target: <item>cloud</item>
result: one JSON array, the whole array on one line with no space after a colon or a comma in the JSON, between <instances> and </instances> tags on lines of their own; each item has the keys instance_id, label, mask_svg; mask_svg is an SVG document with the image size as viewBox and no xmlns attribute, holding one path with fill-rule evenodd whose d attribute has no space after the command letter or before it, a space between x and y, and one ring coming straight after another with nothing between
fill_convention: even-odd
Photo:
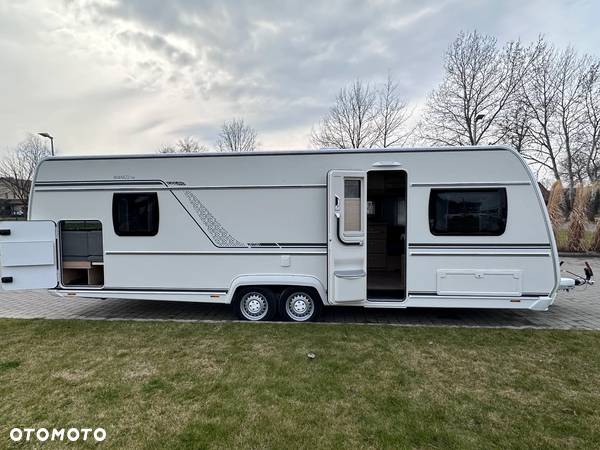
<instances>
[{"instance_id":1,"label":"cloud","mask_svg":"<svg viewBox=\"0 0 600 450\"><path fill-rule=\"evenodd\" d=\"M117 38L126 46L134 46L139 49L154 53L164 58L175 66L180 67L186 67L192 65L195 59L193 54L184 50L169 42L167 38L156 34L127 30L117 34Z\"/></svg>"},{"instance_id":2,"label":"cloud","mask_svg":"<svg viewBox=\"0 0 600 450\"><path fill-rule=\"evenodd\" d=\"M443 52L459 30L477 28L502 40L521 38L528 41L541 32L561 46L570 40L576 47L592 52L600 34L593 19L600 11L592 1L566 3L510 0L505 2L465 0L333 0L328 2L201 0L70 0L62 2L38 0L0 1L0 125L1 147L14 144L28 131L48 129L57 136L57 146L66 153L99 152L152 152L161 145L190 133L212 145L222 121L239 116L257 128L261 144L266 148L306 148L311 126L324 114L339 88L357 77L369 81L382 80L390 70L399 81L404 97L418 104L440 78ZM575 32L569 24L577 24Z\"/></svg>"}]
</instances>

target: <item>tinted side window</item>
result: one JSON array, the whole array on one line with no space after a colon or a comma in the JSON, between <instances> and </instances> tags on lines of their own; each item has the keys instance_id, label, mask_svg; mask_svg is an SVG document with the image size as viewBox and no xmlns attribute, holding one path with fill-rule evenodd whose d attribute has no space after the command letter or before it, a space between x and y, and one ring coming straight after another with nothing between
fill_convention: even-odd
<instances>
[{"instance_id":1,"label":"tinted side window","mask_svg":"<svg viewBox=\"0 0 600 450\"><path fill-rule=\"evenodd\" d=\"M429 202L429 221L431 233L435 235L476 235L499 236L505 232L507 217L507 197L505 187L496 189L432 189Z\"/></svg>"},{"instance_id":2,"label":"tinted side window","mask_svg":"<svg viewBox=\"0 0 600 450\"><path fill-rule=\"evenodd\" d=\"M117 193L113 195L113 203L112 207L113 217L113 222L115 233L120 236L153 236L157 234L159 226L159 209L157 193Z\"/></svg>"}]
</instances>

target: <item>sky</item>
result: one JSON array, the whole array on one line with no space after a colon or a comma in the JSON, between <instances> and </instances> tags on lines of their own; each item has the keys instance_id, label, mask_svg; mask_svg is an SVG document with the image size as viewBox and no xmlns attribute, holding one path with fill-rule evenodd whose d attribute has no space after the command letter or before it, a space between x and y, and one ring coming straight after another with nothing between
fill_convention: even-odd
<instances>
[{"instance_id":1,"label":"sky","mask_svg":"<svg viewBox=\"0 0 600 450\"><path fill-rule=\"evenodd\" d=\"M0 155L31 133L46 131L54 136L58 154L150 153L185 136L192 136L212 148L223 121L241 117L257 130L260 149L309 149L311 128L325 115L340 88L358 78L377 84L390 72L398 82L403 95L418 111L426 97L441 79L444 51L461 30L494 35L501 42L517 39L531 41L541 34L559 46L573 45L579 51L597 54L600 41L600 1L596 0L349 0L305 1L99 0L0 0Z\"/></svg>"}]
</instances>

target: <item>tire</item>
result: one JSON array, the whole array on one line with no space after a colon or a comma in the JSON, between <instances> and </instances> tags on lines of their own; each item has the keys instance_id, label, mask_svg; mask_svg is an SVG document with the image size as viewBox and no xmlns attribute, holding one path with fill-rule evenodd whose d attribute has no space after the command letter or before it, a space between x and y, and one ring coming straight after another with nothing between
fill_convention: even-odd
<instances>
[{"instance_id":1,"label":"tire","mask_svg":"<svg viewBox=\"0 0 600 450\"><path fill-rule=\"evenodd\" d=\"M264 288L246 288L236 293L236 299L234 303L234 310L238 317L243 320L254 321L266 321L270 320L275 316L277 305L276 298L271 290Z\"/></svg>"},{"instance_id":2,"label":"tire","mask_svg":"<svg viewBox=\"0 0 600 450\"><path fill-rule=\"evenodd\" d=\"M289 288L284 291L281 296L279 308L282 318L289 321L300 322L309 322L317 320L322 308L322 304L319 296L313 289L299 288Z\"/></svg>"}]
</instances>

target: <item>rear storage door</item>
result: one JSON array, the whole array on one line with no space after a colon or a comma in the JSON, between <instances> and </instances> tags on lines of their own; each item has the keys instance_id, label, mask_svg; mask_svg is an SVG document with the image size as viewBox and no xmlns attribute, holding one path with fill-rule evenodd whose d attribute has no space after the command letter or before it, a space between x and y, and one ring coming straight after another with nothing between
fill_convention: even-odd
<instances>
[{"instance_id":1,"label":"rear storage door","mask_svg":"<svg viewBox=\"0 0 600 450\"><path fill-rule=\"evenodd\" d=\"M56 224L51 221L0 221L0 272L2 289L9 290L54 288L58 284L56 241Z\"/></svg>"}]
</instances>

